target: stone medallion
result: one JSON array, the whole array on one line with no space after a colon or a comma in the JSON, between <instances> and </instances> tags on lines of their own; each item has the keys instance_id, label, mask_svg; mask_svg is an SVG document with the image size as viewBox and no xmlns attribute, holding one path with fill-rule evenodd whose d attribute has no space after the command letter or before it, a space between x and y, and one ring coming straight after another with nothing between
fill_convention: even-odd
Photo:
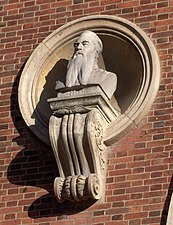
<instances>
[{"instance_id":1,"label":"stone medallion","mask_svg":"<svg viewBox=\"0 0 173 225\"><path fill-rule=\"evenodd\" d=\"M49 119L52 113L47 100L56 96L55 85L57 80L61 77L65 75L66 68L73 51L73 43L79 36L82 31L87 30L93 31L99 36L103 43L103 53L99 60L99 64L100 68L106 69L116 74L118 79L118 84L117 89L114 95L116 99L121 110L121 114L113 121L109 124L103 141L108 146L112 144L128 132L130 128L139 123L140 121L148 111L153 103L160 83L160 63L158 55L153 43L145 33L136 25L122 18L112 16L98 15L81 18L64 25L56 30L45 39L39 45L34 51L28 60L24 68L20 79L19 90L19 104L22 115L29 128L34 132L37 137L47 144L50 144L48 129ZM110 103L114 107L116 100L112 98Z\"/></svg>"}]
</instances>

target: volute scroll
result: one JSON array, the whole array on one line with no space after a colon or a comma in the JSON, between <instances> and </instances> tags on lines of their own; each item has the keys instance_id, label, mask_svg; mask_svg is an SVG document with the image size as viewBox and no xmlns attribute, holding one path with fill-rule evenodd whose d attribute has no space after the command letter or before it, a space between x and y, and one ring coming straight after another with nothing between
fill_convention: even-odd
<instances>
[{"instance_id":1,"label":"volute scroll","mask_svg":"<svg viewBox=\"0 0 173 225\"><path fill-rule=\"evenodd\" d=\"M106 147L103 141L104 134L109 123L117 117L118 113L110 104L108 98L99 85L95 85L91 86L77 86L67 90L65 89L60 93L58 92L57 97L48 100L53 112L49 124L49 130L50 138L59 171L60 176L54 179L54 192L58 202L71 201L85 201L89 199L97 200L103 197L106 171Z\"/></svg>"}]
</instances>

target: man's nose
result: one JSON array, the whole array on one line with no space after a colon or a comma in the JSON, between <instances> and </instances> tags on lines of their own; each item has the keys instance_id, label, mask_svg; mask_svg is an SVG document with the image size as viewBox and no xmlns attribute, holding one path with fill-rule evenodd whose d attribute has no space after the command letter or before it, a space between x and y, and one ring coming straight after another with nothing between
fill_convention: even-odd
<instances>
[{"instance_id":1,"label":"man's nose","mask_svg":"<svg viewBox=\"0 0 173 225\"><path fill-rule=\"evenodd\" d=\"M82 48L82 43L79 43L77 47L78 50L81 50Z\"/></svg>"}]
</instances>

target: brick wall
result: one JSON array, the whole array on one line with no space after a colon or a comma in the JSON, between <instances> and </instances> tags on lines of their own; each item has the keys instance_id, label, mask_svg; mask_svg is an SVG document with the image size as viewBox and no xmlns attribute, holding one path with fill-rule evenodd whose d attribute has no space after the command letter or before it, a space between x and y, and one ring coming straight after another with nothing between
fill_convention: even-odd
<instances>
[{"instance_id":1,"label":"brick wall","mask_svg":"<svg viewBox=\"0 0 173 225\"><path fill-rule=\"evenodd\" d=\"M72 225L92 224L97 225L165 225L167 213L173 186L172 180L173 168L173 81L173 55L173 0L44 0L0 0L0 225L53 225L57 224ZM92 205L88 203L80 205L69 203L60 206L54 198L53 189L53 180L57 174L57 169L52 150L36 138L27 127L20 114L17 97L20 74L26 61L38 44L53 31L69 21L91 14L106 14L119 16L127 19L135 23L147 33L156 45L161 60L162 70L162 76L160 88L152 108L144 120L125 137L109 148L108 153L108 166L105 203Z\"/></svg>"}]
</instances>

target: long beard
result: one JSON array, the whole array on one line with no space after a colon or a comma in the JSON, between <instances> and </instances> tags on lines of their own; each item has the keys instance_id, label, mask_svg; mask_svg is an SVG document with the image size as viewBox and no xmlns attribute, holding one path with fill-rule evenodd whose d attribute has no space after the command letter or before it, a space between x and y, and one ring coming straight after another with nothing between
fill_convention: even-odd
<instances>
[{"instance_id":1,"label":"long beard","mask_svg":"<svg viewBox=\"0 0 173 225\"><path fill-rule=\"evenodd\" d=\"M80 54L75 54L69 62L67 69L66 80L66 87L71 87L77 85L86 85L94 68L95 62L95 58L93 55L93 54L84 55Z\"/></svg>"}]
</instances>

